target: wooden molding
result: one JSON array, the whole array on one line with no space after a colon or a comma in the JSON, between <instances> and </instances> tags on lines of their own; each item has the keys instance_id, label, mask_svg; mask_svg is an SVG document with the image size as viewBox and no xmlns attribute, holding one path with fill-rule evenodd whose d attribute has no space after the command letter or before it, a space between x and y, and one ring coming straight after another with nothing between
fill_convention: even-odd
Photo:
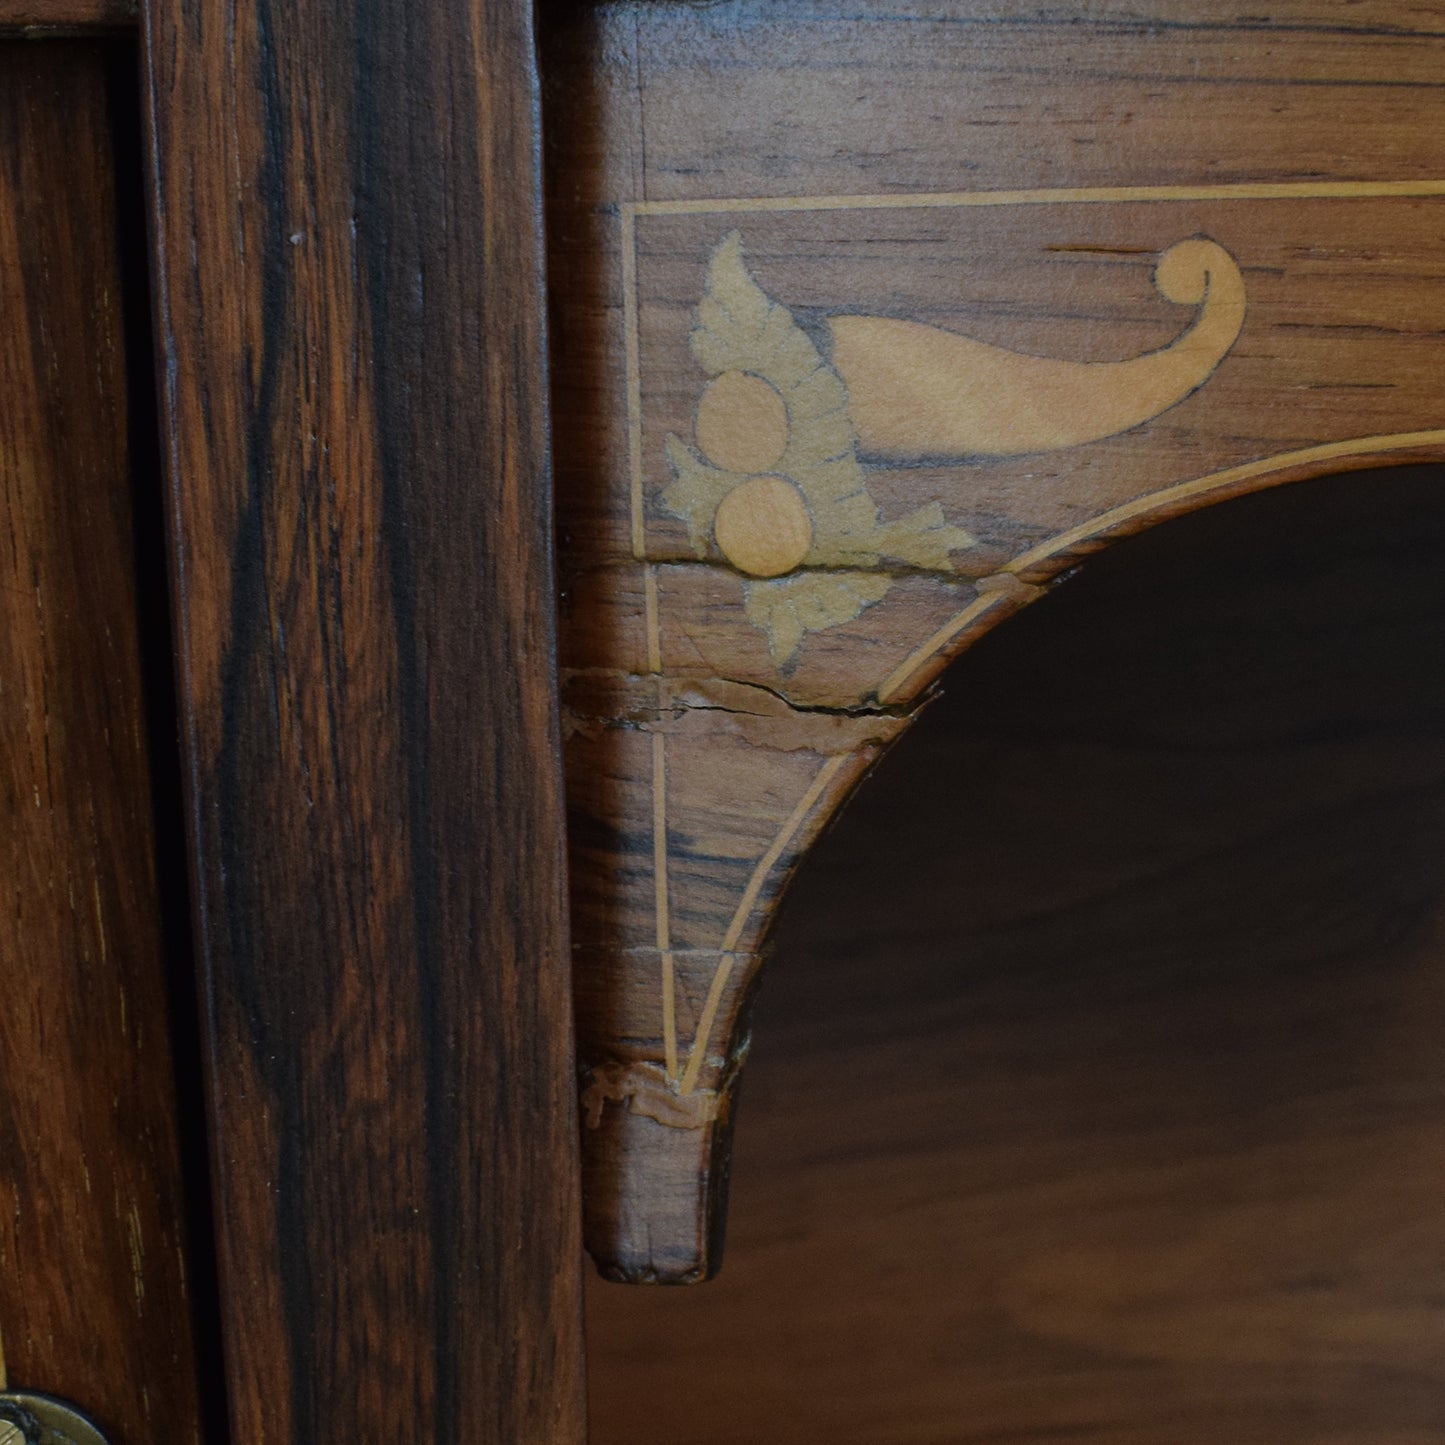
<instances>
[{"instance_id":1,"label":"wooden molding","mask_svg":"<svg viewBox=\"0 0 1445 1445\"><path fill-rule=\"evenodd\" d=\"M555 659L537 86L531 4L518 0L212 5L209 0L152 0L145 28L166 455L171 492L183 716L220 1210L217 1221L233 1439L243 1442L429 1440L488 1445L582 1440L580 1239Z\"/></svg>"}]
</instances>

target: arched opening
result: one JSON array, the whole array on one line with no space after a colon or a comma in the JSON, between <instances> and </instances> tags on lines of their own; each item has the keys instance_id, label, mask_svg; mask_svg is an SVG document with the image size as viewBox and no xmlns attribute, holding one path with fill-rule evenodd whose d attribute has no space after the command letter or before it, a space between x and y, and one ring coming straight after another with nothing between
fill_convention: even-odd
<instances>
[{"instance_id":1,"label":"arched opening","mask_svg":"<svg viewBox=\"0 0 1445 1445\"><path fill-rule=\"evenodd\" d=\"M1093 559L1076 579L983 640L944 677L944 691L805 864L775 930L737 1133L728 1260L718 1281L698 1290L594 1289L588 1306L594 1442L665 1438L679 1445L1083 1439L1118 1445L1359 1445L1436 1440L1445 1426L1445 675L1445 467L1338 476L1243 498L1172 522Z\"/></svg>"}]
</instances>

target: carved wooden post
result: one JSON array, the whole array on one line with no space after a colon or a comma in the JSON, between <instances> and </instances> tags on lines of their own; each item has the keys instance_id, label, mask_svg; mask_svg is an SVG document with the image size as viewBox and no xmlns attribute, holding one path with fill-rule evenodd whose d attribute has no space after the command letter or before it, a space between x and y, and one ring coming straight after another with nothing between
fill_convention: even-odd
<instances>
[{"instance_id":1,"label":"carved wooden post","mask_svg":"<svg viewBox=\"0 0 1445 1445\"><path fill-rule=\"evenodd\" d=\"M579 1237L554 645L537 81L531 5L518 0L210 5L200 0L147 0L146 32L158 291L184 723L215 1137L223 1300L233 1439L248 1442L448 1441L460 1445L550 1444L582 1439Z\"/></svg>"}]
</instances>

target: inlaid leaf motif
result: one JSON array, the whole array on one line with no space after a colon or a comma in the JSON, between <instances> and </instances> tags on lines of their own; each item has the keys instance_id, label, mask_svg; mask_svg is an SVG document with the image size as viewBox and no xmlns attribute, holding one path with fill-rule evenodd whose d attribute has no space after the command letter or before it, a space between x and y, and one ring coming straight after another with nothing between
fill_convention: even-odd
<instances>
[{"instance_id":1,"label":"inlaid leaf motif","mask_svg":"<svg viewBox=\"0 0 1445 1445\"><path fill-rule=\"evenodd\" d=\"M756 475L718 462L747 451L749 415L732 420L739 444L705 455L699 406L699 447L669 434L665 449L673 479L661 494L664 507L687 524L689 545L701 560L715 547L729 563L755 578L746 588L746 615L767 633L773 658L783 667L795 658L807 633L850 621L889 591L890 578L868 571L888 561L926 570L951 570L950 553L976 545L970 533L947 522L937 502L883 524L860 462L844 384L787 308L769 298L746 268L740 232L733 231L713 251L690 339L691 352L715 386L720 379L733 382L733 394L781 405L786 434L764 475L784 479L797 491L794 507L805 510L788 532L798 538L797 552L775 565L776 548L749 549L746 528L731 527L728 546L718 524L719 509L730 498L745 505L754 494L776 507L780 490L758 487Z\"/></svg>"},{"instance_id":2,"label":"inlaid leaf motif","mask_svg":"<svg viewBox=\"0 0 1445 1445\"><path fill-rule=\"evenodd\" d=\"M807 633L855 620L867 606L882 599L893 582L886 574L862 572L801 573L784 579L748 582L745 587L745 610L750 620L767 634L773 661L781 668L793 661Z\"/></svg>"}]
</instances>

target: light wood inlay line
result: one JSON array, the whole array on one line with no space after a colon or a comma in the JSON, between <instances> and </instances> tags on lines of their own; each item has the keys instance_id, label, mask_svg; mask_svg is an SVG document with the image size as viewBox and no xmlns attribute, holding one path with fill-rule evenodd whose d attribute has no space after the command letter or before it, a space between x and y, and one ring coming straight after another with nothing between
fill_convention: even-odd
<instances>
[{"instance_id":1,"label":"light wood inlay line","mask_svg":"<svg viewBox=\"0 0 1445 1445\"><path fill-rule=\"evenodd\" d=\"M662 990L664 1051L666 1072L669 1078L677 1078L678 1060L675 991L675 963L671 952L668 883L668 846L666 816L666 743L663 734L655 733L652 738L653 854L656 905L655 912L656 943L662 959Z\"/></svg>"},{"instance_id":2,"label":"light wood inlay line","mask_svg":"<svg viewBox=\"0 0 1445 1445\"><path fill-rule=\"evenodd\" d=\"M1091 521L1060 534L1013 560L1005 570L1018 575L1040 562L1056 556L1089 539L1101 536L1134 519L1169 509L1181 501L1200 498L1210 492L1277 471L1291 470L1337 459L1356 458L1416 449L1445 447L1445 428L1401 433L1369 435L1292 450L1225 469L1154 492L1110 510Z\"/></svg>"},{"instance_id":3,"label":"light wood inlay line","mask_svg":"<svg viewBox=\"0 0 1445 1445\"><path fill-rule=\"evenodd\" d=\"M735 954L725 953L713 976L694 1042L680 1086L681 1093L685 1095L691 1094L695 1088L706 1054L707 1045L714 1027L724 989L735 962Z\"/></svg>"},{"instance_id":4,"label":"light wood inlay line","mask_svg":"<svg viewBox=\"0 0 1445 1445\"><path fill-rule=\"evenodd\" d=\"M827 760L754 869L721 945L724 954L734 950L766 878L830 782L848 760L848 755L840 754Z\"/></svg>"},{"instance_id":5,"label":"light wood inlay line","mask_svg":"<svg viewBox=\"0 0 1445 1445\"><path fill-rule=\"evenodd\" d=\"M634 558L646 564L646 537L640 358L640 334L635 219L625 207L622 218L622 274L624 295L625 363L627 393L631 544ZM657 580L655 568L645 564L644 574L645 629L649 672L661 675L660 620Z\"/></svg>"},{"instance_id":6,"label":"light wood inlay line","mask_svg":"<svg viewBox=\"0 0 1445 1445\"><path fill-rule=\"evenodd\" d=\"M1289 451L1218 471L1146 495L1111 510L1020 555L1003 569L1005 575L1019 576L1030 569L1083 543L1102 537L1132 521L1173 510L1178 505L1274 472L1287 473L1335 460L1382 458L1411 450L1445 451L1445 428L1414 432L1365 436ZM937 631L884 680L876 695L885 704L904 695L913 677L976 620L1010 596L1007 592L989 591L977 598Z\"/></svg>"},{"instance_id":7,"label":"light wood inlay line","mask_svg":"<svg viewBox=\"0 0 1445 1445\"><path fill-rule=\"evenodd\" d=\"M643 474L639 312L637 296L635 220L624 208L622 219L622 253L632 553L643 564L644 614L648 670L660 680L662 672L660 614L656 568L647 563ZM652 812L656 943L660 954L664 1058L666 1076L674 1081L680 1072L677 1032L675 960L671 951L668 891L668 850L666 820L666 739L658 733L653 738Z\"/></svg>"},{"instance_id":8,"label":"light wood inlay line","mask_svg":"<svg viewBox=\"0 0 1445 1445\"><path fill-rule=\"evenodd\" d=\"M877 692L879 701L886 704L904 692L906 685L924 665L974 621L987 613L1008 595L1000 592L985 592L976 598L940 628L884 680Z\"/></svg>"},{"instance_id":9,"label":"light wood inlay line","mask_svg":"<svg viewBox=\"0 0 1445 1445\"><path fill-rule=\"evenodd\" d=\"M1038 189L1010 191L953 192L666 200L623 203L622 213L625 236L637 216L927 208L990 207L1015 205L1086 204L1220 200L1431 198L1445 196L1445 180L1361 182L1246 182L1204 186L1150 186Z\"/></svg>"},{"instance_id":10,"label":"light wood inlay line","mask_svg":"<svg viewBox=\"0 0 1445 1445\"><path fill-rule=\"evenodd\" d=\"M642 413L640 367L640 328L638 299L635 212L624 204L621 215L622 237L621 251L624 316L624 346L627 392L628 436L630 475L631 541L634 557L640 561L646 558L642 445Z\"/></svg>"},{"instance_id":11,"label":"light wood inlay line","mask_svg":"<svg viewBox=\"0 0 1445 1445\"><path fill-rule=\"evenodd\" d=\"M723 958L715 972L681 1084L681 1092L688 1095L695 1086L703 1064L725 985L735 961L734 950L767 877L832 780L848 760L848 755L837 755L826 761L753 870L722 943Z\"/></svg>"},{"instance_id":12,"label":"light wood inlay line","mask_svg":"<svg viewBox=\"0 0 1445 1445\"><path fill-rule=\"evenodd\" d=\"M664 1059L666 1076L670 1079L677 1079L679 1072L679 1057L677 1041L675 967L674 955L670 952L664 952L661 957L661 974L663 1018Z\"/></svg>"},{"instance_id":13,"label":"light wood inlay line","mask_svg":"<svg viewBox=\"0 0 1445 1445\"><path fill-rule=\"evenodd\" d=\"M662 671L659 598L656 568L649 564L644 567L644 606L648 667L650 674L660 678Z\"/></svg>"}]
</instances>

